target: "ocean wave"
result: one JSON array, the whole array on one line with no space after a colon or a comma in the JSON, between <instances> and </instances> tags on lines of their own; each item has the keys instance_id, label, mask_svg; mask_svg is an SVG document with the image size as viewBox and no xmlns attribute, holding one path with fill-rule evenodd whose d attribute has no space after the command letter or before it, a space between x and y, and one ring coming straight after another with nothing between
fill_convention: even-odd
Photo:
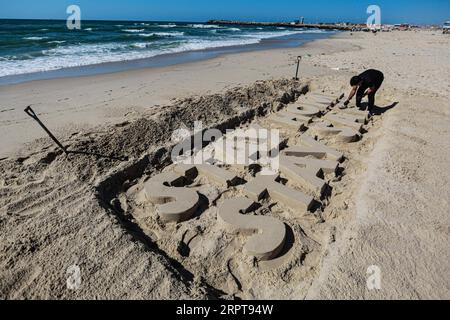
<instances>
[{"instance_id":1,"label":"ocean wave","mask_svg":"<svg viewBox=\"0 0 450 320\"><path fill-rule=\"evenodd\" d=\"M158 36L165 37L173 37L182 36L186 33L182 32L154 32L152 33L145 33L139 34L139 36L146 37Z\"/></svg>"},{"instance_id":2,"label":"ocean wave","mask_svg":"<svg viewBox=\"0 0 450 320\"><path fill-rule=\"evenodd\" d=\"M48 39L48 37L40 37L35 36L31 37L25 37L22 39L27 40L41 40Z\"/></svg>"},{"instance_id":3,"label":"ocean wave","mask_svg":"<svg viewBox=\"0 0 450 320\"><path fill-rule=\"evenodd\" d=\"M66 42L67 41L59 40L55 40L53 41L49 41L46 43L53 44L61 44Z\"/></svg>"},{"instance_id":4,"label":"ocean wave","mask_svg":"<svg viewBox=\"0 0 450 320\"><path fill-rule=\"evenodd\" d=\"M87 29L83 29L86 31L93 31L93 28L85 28Z\"/></svg>"},{"instance_id":5,"label":"ocean wave","mask_svg":"<svg viewBox=\"0 0 450 320\"><path fill-rule=\"evenodd\" d=\"M308 33L330 33L335 32L337 31L331 30L304 30Z\"/></svg>"},{"instance_id":6,"label":"ocean wave","mask_svg":"<svg viewBox=\"0 0 450 320\"><path fill-rule=\"evenodd\" d=\"M218 29L212 29L208 31L211 33L222 33L222 34L230 32L238 32L243 31L239 28L222 28Z\"/></svg>"},{"instance_id":7,"label":"ocean wave","mask_svg":"<svg viewBox=\"0 0 450 320\"><path fill-rule=\"evenodd\" d=\"M157 25L158 27L167 28L173 28L178 26L175 24L163 24L161 25Z\"/></svg>"},{"instance_id":8,"label":"ocean wave","mask_svg":"<svg viewBox=\"0 0 450 320\"><path fill-rule=\"evenodd\" d=\"M321 29L306 29L302 28L304 29L293 29L298 33L331 33L336 31L325 30Z\"/></svg>"},{"instance_id":9,"label":"ocean wave","mask_svg":"<svg viewBox=\"0 0 450 320\"><path fill-rule=\"evenodd\" d=\"M124 29L121 31L132 33L137 33L145 31L145 29Z\"/></svg>"},{"instance_id":10,"label":"ocean wave","mask_svg":"<svg viewBox=\"0 0 450 320\"><path fill-rule=\"evenodd\" d=\"M11 56L1 57L0 55L0 61L10 61L15 60L18 58L15 56Z\"/></svg>"},{"instance_id":11,"label":"ocean wave","mask_svg":"<svg viewBox=\"0 0 450 320\"><path fill-rule=\"evenodd\" d=\"M129 46L130 48L143 49L147 48L150 45L147 43L133 43L135 44L130 44Z\"/></svg>"},{"instance_id":12,"label":"ocean wave","mask_svg":"<svg viewBox=\"0 0 450 320\"><path fill-rule=\"evenodd\" d=\"M221 26L217 25L212 25L196 24L188 24L187 26L191 28L204 29L218 28L222 28Z\"/></svg>"},{"instance_id":13,"label":"ocean wave","mask_svg":"<svg viewBox=\"0 0 450 320\"><path fill-rule=\"evenodd\" d=\"M175 46L163 48L157 48L154 44L148 43L121 44L116 43L97 45L73 45L58 47L40 52L41 56L26 60L14 61L0 61L0 77L3 76L55 70L72 67L76 67L111 62L127 61L132 60L148 58L164 54L177 53L188 51L199 50L217 47L222 47L240 45L253 43L257 43L258 39L220 40L213 41L207 40L193 39L195 40L188 40Z\"/></svg>"},{"instance_id":14,"label":"ocean wave","mask_svg":"<svg viewBox=\"0 0 450 320\"><path fill-rule=\"evenodd\" d=\"M241 37L252 38L261 39L259 40L265 39L279 37L287 36L297 34L303 32L295 31L291 31L288 30L284 31L273 31L259 32L244 34L240 35Z\"/></svg>"}]
</instances>

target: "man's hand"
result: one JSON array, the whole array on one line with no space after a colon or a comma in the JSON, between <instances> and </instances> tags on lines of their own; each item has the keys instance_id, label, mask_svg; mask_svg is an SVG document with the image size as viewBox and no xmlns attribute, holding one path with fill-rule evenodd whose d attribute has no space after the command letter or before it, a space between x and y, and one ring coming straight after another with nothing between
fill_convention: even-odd
<instances>
[{"instance_id":1,"label":"man's hand","mask_svg":"<svg viewBox=\"0 0 450 320\"><path fill-rule=\"evenodd\" d=\"M370 88L364 93L364 97L372 93L376 92L376 89L374 88Z\"/></svg>"},{"instance_id":2,"label":"man's hand","mask_svg":"<svg viewBox=\"0 0 450 320\"><path fill-rule=\"evenodd\" d=\"M347 100L344 102L344 106L348 106L350 102L351 101Z\"/></svg>"}]
</instances>

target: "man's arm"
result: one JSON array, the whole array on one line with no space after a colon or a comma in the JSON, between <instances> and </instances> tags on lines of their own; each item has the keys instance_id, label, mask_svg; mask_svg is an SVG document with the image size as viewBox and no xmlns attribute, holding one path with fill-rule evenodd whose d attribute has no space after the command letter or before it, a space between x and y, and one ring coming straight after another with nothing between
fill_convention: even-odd
<instances>
[{"instance_id":1,"label":"man's arm","mask_svg":"<svg viewBox=\"0 0 450 320\"><path fill-rule=\"evenodd\" d=\"M347 99L344 103L344 105L348 105L351 100L352 100L356 93L358 88L358 86L354 86L351 91Z\"/></svg>"}]
</instances>

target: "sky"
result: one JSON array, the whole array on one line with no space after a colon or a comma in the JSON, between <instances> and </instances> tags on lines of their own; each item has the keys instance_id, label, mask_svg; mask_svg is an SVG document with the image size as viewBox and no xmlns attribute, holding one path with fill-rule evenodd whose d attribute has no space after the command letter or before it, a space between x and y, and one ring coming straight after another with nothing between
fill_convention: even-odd
<instances>
[{"instance_id":1,"label":"sky","mask_svg":"<svg viewBox=\"0 0 450 320\"><path fill-rule=\"evenodd\" d=\"M368 6L373 4L380 6L382 23L390 24L394 23L433 24L441 24L445 21L450 20L450 0L374 0L370 1L360 0L313 0L307 1L297 0L135 0L0 0L0 18L23 19L67 19L66 8L73 3L81 8L82 20L132 20L155 21L179 21L200 22L212 19L246 20L259 21L292 21L304 17L306 23L327 22L365 22L369 16L366 12Z\"/></svg>"}]
</instances>

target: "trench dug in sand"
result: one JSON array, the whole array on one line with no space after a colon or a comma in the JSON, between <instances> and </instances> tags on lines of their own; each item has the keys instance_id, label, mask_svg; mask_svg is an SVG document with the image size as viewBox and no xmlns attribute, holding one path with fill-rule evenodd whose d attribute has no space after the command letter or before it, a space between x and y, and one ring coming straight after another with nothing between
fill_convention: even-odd
<instances>
[{"instance_id":1,"label":"trench dug in sand","mask_svg":"<svg viewBox=\"0 0 450 320\"><path fill-rule=\"evenodd\" d=\"M268 298L299 297L303 296L320 270L321 260L326 252L328 244L334 236L333 226L325 212L334 196L334 190L339 189L348 164L347 153L369 128L370 124L368 113L354 108L342 109L341 100L343 96L337 93L317 91L300 96L259 116L244 118L234 132L229 132L220 139L206 145L200 150L182 150L191 157L184 163L172 163L167 159L158 161L160 165L157 171L139 174L133 183L120 190L112 201L116 214L128 222L137 238L151 245L176 264L178 270L201 279L221 298ZM263 173L264 168L256 161L250 163L250 159L257 160L264 157L260 152L250 153L252 145L260 142L260 135L247 135L262 129L278 130L280 139L272 146L279 151L279 169L271 174ZM247 162L236 164L228 159L235 159L235 154L229 155L233 150L222 148L224 142L242 140ZM101 182L102 190L111 190L114 179ZM200 155L208 161L201 164L192 164L192 157ZM278 154L269 147L266 155L270 160ZM112 195L100 194L100 198L106 198Z\"/></svg>"}]
</instances>

